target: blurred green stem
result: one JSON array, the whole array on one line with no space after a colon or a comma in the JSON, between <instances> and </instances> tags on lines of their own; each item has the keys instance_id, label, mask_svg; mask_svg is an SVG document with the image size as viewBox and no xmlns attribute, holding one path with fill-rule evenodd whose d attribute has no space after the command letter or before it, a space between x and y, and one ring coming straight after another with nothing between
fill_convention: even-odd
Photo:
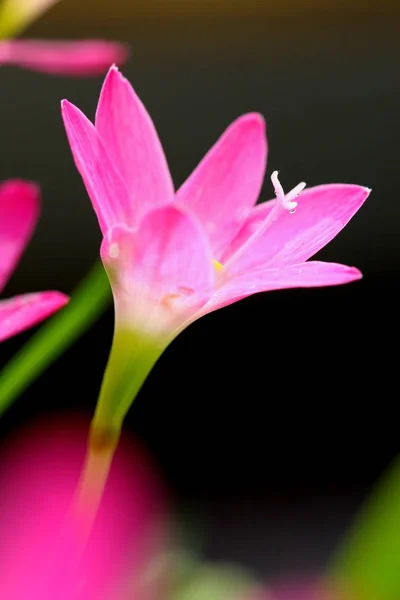
<instances>
[{"instance_id":1,"label":"blurred green stem","mask_svg":"<svg viewBox=\"0 0 400 600\"><path fill-rule=\"evenodd\" d=\"M334 556L328 570L328 577L336 583L347 592L348 597L357 600L398 600L400 596L400 455L384 474L375 486L370 497L356 518L342 545Z\"/></svg>"},{"instance_id":2,"label":"blurred green stem","mask_svg":"<svg viewBox=\"0 0 400 600\"><path fill-rule=\"evenodd\" d=\"M100 260L92 269L74 292L68 305L43 325L40 329L9 362L0 373L0 416L29 385L92 325L108 307L111 301L111 293L108 279Z\"/></svg>"}]
</instances>

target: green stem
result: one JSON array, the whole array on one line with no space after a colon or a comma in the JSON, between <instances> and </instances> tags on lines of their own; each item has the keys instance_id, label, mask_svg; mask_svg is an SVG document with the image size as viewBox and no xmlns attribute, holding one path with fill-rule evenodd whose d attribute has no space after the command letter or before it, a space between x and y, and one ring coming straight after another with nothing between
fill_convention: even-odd
<instances>
[{"instance_id":1,"label":"green stem","mask_svg":"<svg viewBox=\"0 0 400 600\"><path fill-rule=\"evenodd\" d=\"M138 393L149 373L165 347L150 337L144 336L121 324L116 316L114 337L109 359L104 376L96 409L91 425L85 462L74 502L75 511L76 515L84 517L81 521L89 534L97 513L107 481L109 472L115 451L117 447L125 415Z\"/></svg>"},{"instance_id":2,"label":"green stem","mask_svg":"<svg viewBox=\"0 0 400 600\"><path fill-rule=\"evenodd\" d=\"M118 323L118 317L116 317L115 332L109 359L104 376L91 429L91 442L92 446L100 447L107 446L110 438L119 437L124 417L137 395L152 368L165 348L167 344L136 332Z\"/></svg>"},{"instance_id":3,"label":"green stem","mask_svg":"<svg viewBox=\"0 0 400 600\"><path fill-rule=\"evenodd\" d=\"M335 582L347 592L350 598L366 600L398 600L400 596L400 457L398 457L376 485L369 499L356 518L354 523L343 543L331 562L328 572L328 577Z\"/></svg>"},{"instance_id":4,"label":"green stem","mask_svg":"<svg viewBox=\"0 0 400 600\"><path fill-rule=\"evenodd\" d=\"M9 362L0 373L0 416L4 413L16 398L38 377L74 342L96 321L109 305L111 301L111 295L108 279L101 262L98 262L74 292L69 304L42 326L39 330Z\"/></svg>"}]
</instances>

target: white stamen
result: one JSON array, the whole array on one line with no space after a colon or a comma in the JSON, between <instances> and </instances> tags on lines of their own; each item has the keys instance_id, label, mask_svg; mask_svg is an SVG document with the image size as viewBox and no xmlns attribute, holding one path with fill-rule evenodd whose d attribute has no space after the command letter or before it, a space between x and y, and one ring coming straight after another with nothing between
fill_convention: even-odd
<instances>
[{"instance_id":1,"label":"white stamen","mask_svg":"<svg viewBox=\"0 0 400 600\"><path fill-rule=\"evenodd\" d=\"M303 182L300 183L287 194L285 195L283 188L280 182L278 177L279 173L278 171L274 171L271 176L271 180L274 187L275 194L279 204L284 210L288 210L290 212L294 212L298 204L294 200L301 192L305 187L307 185Z\"/></svg>"},{"instance_id":2,"label":"white stamen","mask_svg":"<svg viewBox=\"0 0 400 600\"><path fill-rule=\"evenodd\" d=\"M277 170L272 173L271 178L275 193L277 199L280 204L284 203L284 200L285 196L283 188L280 182L278 177L279 173Z\"/></svg>"},{"instance_id":3,"label":"white stamen","mask_svg":"<svg viewBox=\"0 0 400 600\"><path fill-rule=\"evenodd\" d=\"M306 186L306 182L301 182L286 195L286 201L292 201L299 196L299 194L303 191Z\"/></svg>"}]
</instances>

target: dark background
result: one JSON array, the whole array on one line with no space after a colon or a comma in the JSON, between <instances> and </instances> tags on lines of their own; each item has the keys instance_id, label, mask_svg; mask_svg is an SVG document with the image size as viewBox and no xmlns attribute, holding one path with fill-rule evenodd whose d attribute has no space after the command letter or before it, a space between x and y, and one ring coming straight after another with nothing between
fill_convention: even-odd
<instances>
[{"instance_id":1,"label":"dark background","mask_svg":"<svg viewBox=\"0 0 400 600\"><path fill-rule=\"evenodd\" d=\"M309 2L172 1L139 3L65 0L28 31L30 37L103 37L125 40L132 48L132 58L123 70L146 104L158 128L177 187L229 123L243 112L257 110L266 115L270 150L268 172L261 201L273 196L269 176L277 168L286 190L303 180L309 185L333 182L357 183L373 188L372 196L347 227L317 258L357 266L365 273L362 282L335 288L275 292L255 296L204 318L185 331L163 354L128 415L126 429L138 435L156 458L179 505L202 516L210 526L206 546L209 557L239 560L266 574L292 570L314 570L323 565L368 490L399 449L396 417L398 360L397 350L400 264L398 179L400 15L395 3ZM102 79L67 79L2 68L0 85L1 179L20 176L41 182L44 206L37 232L6 290L7 294L52 288L70 292L97 258L100 235L92 208L71 159L58 108L64 96L93 117ZM15 403L0 423L3 435L50 411L78 411L91 416L112 336L113 315L111 311ZM31 331L1 345L1 365L31 336Z\"/></svg>"}]
</instances>

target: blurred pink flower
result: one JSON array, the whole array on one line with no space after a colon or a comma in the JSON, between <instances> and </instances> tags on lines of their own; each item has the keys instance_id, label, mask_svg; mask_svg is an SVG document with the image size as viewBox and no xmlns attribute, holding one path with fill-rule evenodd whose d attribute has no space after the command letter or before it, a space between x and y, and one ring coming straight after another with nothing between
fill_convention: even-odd
<instances>
[{"instance_id":1,"label":"blurred pink flower","mask_svg":"<svg viewBox=\"0 0 400 600\"><path fill-rule=\"evenodd\" d=\"M37 221L39 209L39 190L35 184L18 180L10 180L0 184L0 291L2 290L15 268L31 236ZM0 301L0 342L34 325L49 316L68 302L68 297L59 292L50 291L23 295Z\"/></svg>"},{"instance_id":2,"label":"blurred pink flower","mask_svg":"<svg viewBox=\"0 0 400 600\"><path fill-rule=\"evenodd\" d=\"M0 5L0 39L5 37L5 41L0 41L0 65L13 65L28 69L59 75L82 76L103 74L114 63L123 64L128 56L128 48L121 43L103 40L51 41L25 39L17 41L7 39L19 33L46 10L56 4L60 0L4 0Z\"/></svg>"},{"instance_id":3,"label":"blurred pink flower","mask_svg":"<svg viewBox=\"0 0 400 600\"><path fill-rule=\"evenodd\" d=\"M73 105L66 101L62 103L63 118L76 165L82 176L98 218L104 238L101 254L113 288L118 323L141 333L169 340L191 322L205 314L258 292L295 287L310 287L343 284L359 279L362 274L355 268L339 264L308 260L338 234L368 197L370 189L350 184L323 185L304 190L305 184L301 183L285 195L276 172L271 175L277 198L254 207L263 181L267 152L264 120L259 114L251 113L238 118L226 131L179 190L175 192L161 144L149 115L127 80L113 67L106 78L99 101L94 125Z\"/></svg>"},{"instance_id":4,"label":"blurred pink flower","mask_svg":"<svg viewBox=\"0 0 400 600\"><path fill-rule=\"evenodd\" d=\"M91 536L84 552L79 551L79 524L71 517L70 508L85 450L87 424L66 415L41 422L21 432L3 449L0 476L2 492L0 502L0 599L5 600L128 600L159 600L167 597L166 586L167 573L160 568L166 549L168 533L165 490L150 458L138 444L124 440L116 454L105 493Z\"/></svg>"}]
</instances>

